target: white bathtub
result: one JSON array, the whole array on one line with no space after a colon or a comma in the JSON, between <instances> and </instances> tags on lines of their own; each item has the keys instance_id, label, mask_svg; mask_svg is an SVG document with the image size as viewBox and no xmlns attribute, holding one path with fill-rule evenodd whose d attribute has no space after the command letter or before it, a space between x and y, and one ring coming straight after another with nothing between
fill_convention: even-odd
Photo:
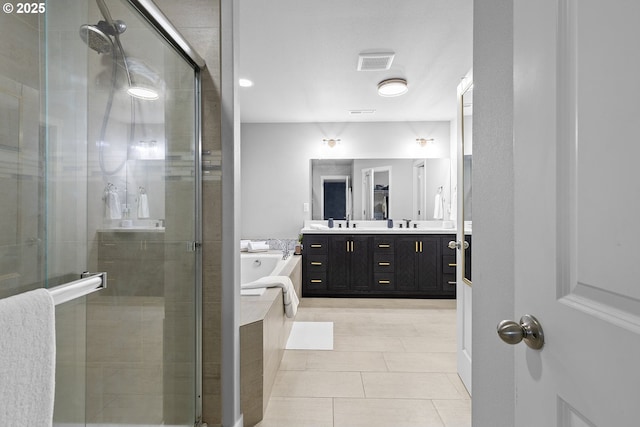
<instances>
[{"instance_id":1,"label":"white bathtub","mask_svg":"<svg viewBox=\"0 0 640 427\"><path fill-rule=\"evenodd\" d=\"M289 256L286 261L282 259L282 252L278 251L273 252L257 253L241 253L241 284L252 282L262 277L271 275L272 276L280 275L294 255Z\"/></svg>"}]
</instances>

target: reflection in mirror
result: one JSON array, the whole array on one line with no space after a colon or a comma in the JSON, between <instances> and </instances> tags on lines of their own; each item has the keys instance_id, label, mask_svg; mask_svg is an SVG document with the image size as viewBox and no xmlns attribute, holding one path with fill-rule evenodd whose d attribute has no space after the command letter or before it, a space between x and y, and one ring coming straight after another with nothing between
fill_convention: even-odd
<instances>
[{"instance_id":1,"label":"reflection in mirror","mask_svg":"<svg viewBox=\"0 0 640 427\"><path fill-rule=\"evenodd\" d=\"M332 218L336 219L365 220L405 219L420 220L437 220L448 219L451 205L450 188L450 159L446 158L422 159L311 159L312 219L317 220ZM328 201L325 183L342 181L345 185L338 188L334 197L346 211L343 215L341 206L328 216L326 209Z\"/></svg>"},{"instance_id":2,"label":"reflection in mirror","mask_svg":"<svg viewBox=\"0 0 640 427\"><path fill-rule=\"evenodd\" d=\"M472 157L473 147L472 134L473 120L472 116L473 108L473 84L462 94L462 112L463 116L462 125L463 167L463 205L462 209L463 213L463 226L465 241L469 244L465 246L464 257L463 280L471 285L471 252L472 230Z\"/></svg>"},{"instance_id":3,"label":"reflection in mirror","mask_svg":"<svg viewBox=\"0 0 640 427\"><path fill-rule=\"evenodd\" d=\"M321 208L323 215L322 219L327 220L331 218L338 220L344 220L348 219L348 212L350 212L350 184L349 176L338 176L328 175L330 176L321 175L321 191L322 193L320 198Z\"/></svg>"},{"instance_id":4,"label":"reflection in mirror","mask_svg":"<svg viewBox=\"0 0 640 427\"><path fill-rule=\"evenodd\" d=\"M385 220L390 218L390 207L389 202L391 171L391 167L380 167L376 168L365 168L361 169L362 175L362 219L367 220Z\"/></svg>"}]
</instances>

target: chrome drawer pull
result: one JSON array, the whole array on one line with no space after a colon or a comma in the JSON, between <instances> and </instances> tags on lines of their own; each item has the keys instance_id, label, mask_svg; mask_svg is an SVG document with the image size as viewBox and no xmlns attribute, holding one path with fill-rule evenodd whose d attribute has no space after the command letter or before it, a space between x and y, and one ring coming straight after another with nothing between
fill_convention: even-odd
<instances>
[{"instance_id":1,"label":"chrome drawer pull","mask_svg":"<svg viewBox=\"0 0 640 427\"><path fill-rule=\"evenodd\" d=\"M387 285L391 283L389 280L379 280L379 282L378 283L382 285Z\"/></svg>"},{"instance_id":2,"label":"chrome drawer pull","mask_svg":"<svg viewBox=\"0 0 640 427\"><path fill-rule=\"evenodd\" d=\"M320 244L311 244L311 246L310 244L311 248L322 248L322 245Z\"/></svg>"},{"instance_id":3,"label":"chrome drawer pull","mask_svg":"<svg viewBox=\"0 0 640 427\"><path fill-rule=\"evenodd\" d=\"M458 265L455 263L449 263L448 266L451 267L455 267Z\"/></svg>"},{"instance_id":4,"label":"chrome drawer pull","mask_svg":"<svg viewBox=\"0 0 640 427\"><path fill-rule=\"evenodd\" d=\"M311 265L316 266L320 266L323 264L320 262L311 262Z\"/></svg>"},{"instance_id":5,"label":"chrome drawer pull","mask_svg":"<svg viewBox=\"0 0 640 427\"><path fill-rule=\"evenodd\" d=\"M378 247L381 248L390 248L390 245L388 244L379 244Z\"/></svg>"},{"instance_id":6,"label":"chrome drawer pull","mask_svg":"<svg viewBox=\"0 0 640 427\"><path fill-rule=\"evenodd\" d=\"M311 283L322 283L322 280L317 280L313 279L315 280L311 280Z\"/></svg>"},{"instance_id":7,"label":"chrome drawer pull","mask_svg":"<svg viewBox=\"0 0 640 427\"><path fill-rule=\"evenodd\" d=\"M389 266L392 265L388 262L379 262L378 265L381 266Z\"/></svg>"}]
</instances>

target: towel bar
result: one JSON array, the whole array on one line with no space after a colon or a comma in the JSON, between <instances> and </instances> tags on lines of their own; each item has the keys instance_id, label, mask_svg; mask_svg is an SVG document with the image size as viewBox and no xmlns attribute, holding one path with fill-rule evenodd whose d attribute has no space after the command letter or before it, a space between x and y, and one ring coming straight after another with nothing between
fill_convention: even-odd
<instances>
[{"instance_id":1,"label":"towel bar","mask_svg":"<svg viewBox=\"0 0 640 427\"><path fill-rule=\"evenodd\" d=\"M84 273L81 279L51 288L49 291L53 299L56 306L61 304L89 294L107 287L107 272L102 272L88 275Z\"/></svg>"}]
</instances>

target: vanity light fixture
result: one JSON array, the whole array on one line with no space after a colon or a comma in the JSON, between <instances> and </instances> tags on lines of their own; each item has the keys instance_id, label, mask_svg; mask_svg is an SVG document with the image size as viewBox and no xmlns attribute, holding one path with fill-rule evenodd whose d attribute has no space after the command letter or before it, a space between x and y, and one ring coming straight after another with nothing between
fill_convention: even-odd
<instances>
[{"instance_id":1,"label":"vanity light fixture","mask_svg":"<svg viewBox=\"0 0 640 427\"><path fill-rule=\"evenodd\" d=\"M407 80L400 78L391 78L380 82L377 89L380 96L387 97L392 97L399 96L404 94L408 91Z\"/></svg>"},{"instance_id":2,"label":"vanity light fixture","mask_svg":"<svg viewBox=\"0 0 640 427\"><path fill-rule=\"evenodd\" d=\"M423 138L419 138L415 140L417 141L416 142L420 147L424 147L428 145L426 144L433 144L434 142L434 138L427 139Z\"/></svg>"},{"instance_id":3,"label":"vanity light fixture","mask_svg":"<svg viewBox=\"0 0 640 427\"><path fill-rule=\"evenodd\" d=\"M341 140L339 139L323 139L323 145L327 145L330 148L332 148L339 144Z\"/></svg>"}]
</instances>

